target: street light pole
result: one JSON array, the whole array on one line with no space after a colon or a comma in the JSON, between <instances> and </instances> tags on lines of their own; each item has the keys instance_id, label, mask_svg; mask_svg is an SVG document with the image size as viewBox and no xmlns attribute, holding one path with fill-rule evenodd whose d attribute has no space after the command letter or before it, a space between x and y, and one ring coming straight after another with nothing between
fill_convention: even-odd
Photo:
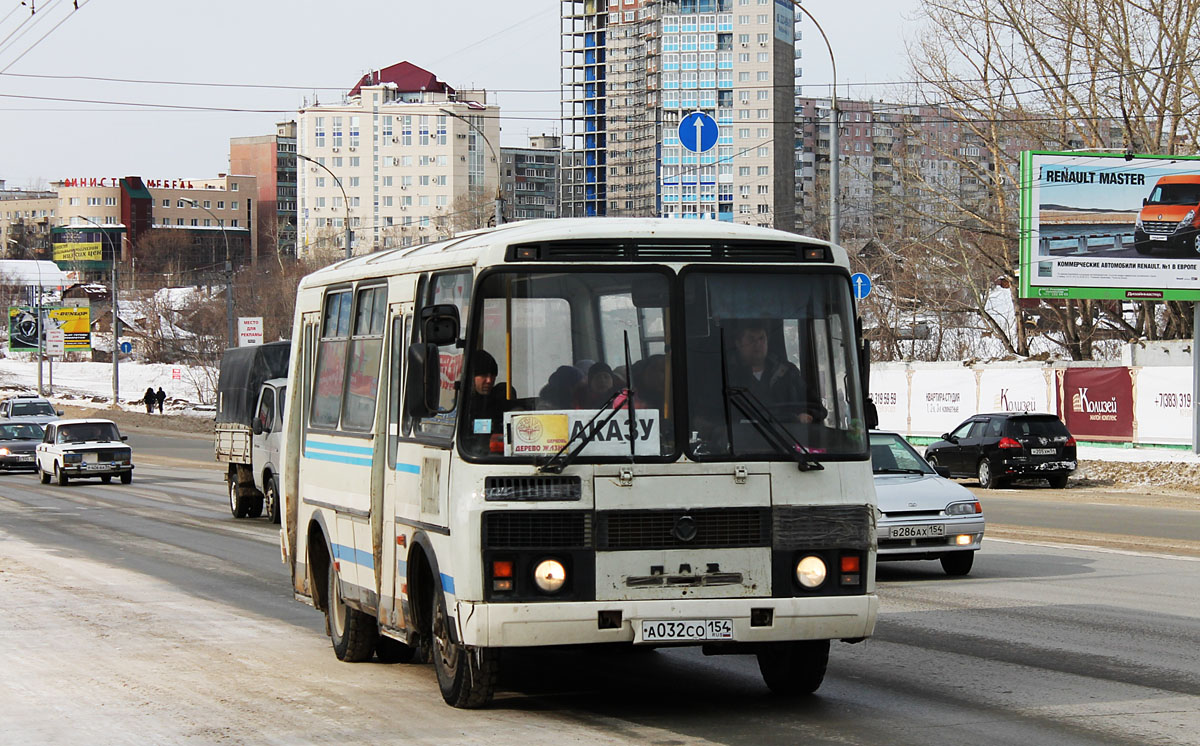
<instances>
[{"instance_id":1,"label":"street light pole","mask_svg":"<svg viewBox=\"0 0 1200 746\"><path fill-rule=\"evenodd\" d=\"M339 177L321 162L297 152L295 156L303 160L314 164L325 170L333 179L335 183L342 192L346 215L344 228L345 234L345 258L349 259L352 255L351 242L350 211L350 204L345 190Z\"/></svg>"},{"instance_id":2,"label":"street light pole","mask_svg":"<svg viewBox=\"0 0 1200 746\"><path fill-rule=\"evenodd\" d=\"M502 171L502 165L495 148L484 132L470 120L458 114L448 110L439 108L442 113L462 121L482 138L492 154L493 158L497 165L497 179L495 203L495 224L500 227L503 223Z\"/></svg>"},{"instance_id":3,"label":"street light pole","mask_svg":"<svg viewBox=\"0 0 1200 746\"><path fill-rule=\"evenodd\" d=\"M110 241L111 247L110 251L112 276L111 285L111 308L112 318L111 322L112 348L112 401L111 408L119 409L119 324L118 307L117 268L118 264L116 246ZM101 230L102 247L106 232L102 226L89 218L81 215L82 219L97 226Z\"/></svg>"},{"instance_id":4,"label":"street light pole","mask_svg":"<svg viewBox=\"0 0 1200 746\"><path fill-rule=\"evenodd\" d=\"M833 83L831 90L830 170L829 186L830 190L830 242L836 244L840 242L840 212L838 196L840 188L839 180L840 160L839 129L840 113L838 107L836 93L837 78L836 73L836 62L831 45L827 36L817 20L798 0L793 0L794 5L811 20L825 41L831 60Z\"/></svg>"},{"instance_id":5,"label":"street light pole","mask_svg":"<svg viewBox=\"0 0 1200 746\"><path fill-rule=\"evenodd\" d=\"M218 223L225 244L225 263L224 268L225 274L227 319L228 329L228 347L235 347L236 337L234 314L232 267L229 242L223 220L218 218L209 209L193 199L180 198L184 201L205 211Z\"/></svg>"}]
</instances>

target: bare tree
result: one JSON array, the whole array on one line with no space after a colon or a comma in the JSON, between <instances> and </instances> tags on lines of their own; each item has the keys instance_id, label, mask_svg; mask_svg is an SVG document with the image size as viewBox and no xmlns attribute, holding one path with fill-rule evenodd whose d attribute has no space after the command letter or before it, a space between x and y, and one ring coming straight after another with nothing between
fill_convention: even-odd
<instances>
[{"instance_id":1,"label":"bare tree","mask_svg":"<svg viewBox=\"0 0 1200 746\"><path fill-rule=\"evenodd\" d=\"M922 103L954 121L960 137L950 141L931 136L923 117L902 122L920 155L910 153L899 159L906 188L904 197L895 201L913 223L937 229L925 246L955 272L947 281L975 278L970 287L979 301L998 275L1012 288L1013 307L1019 309L1015 325L1005 331L989 321L1014 355L1028 355L1027 323L1029 311L1052 322L1045 334L1075 359L1089 359L1097 341L1134 332L1121 305L1085 301L1043 301L1035 309L1023 309L1017 297L1017 161L1021 150L1032 148L1066 149L1124 146L1145 153L1178 154L1194 149L1200 96L1193 66L1200 52L1200 35L1196 34L1200 0L1174 0L1169 3L1115 3L1110 0L924 0L919 10L924 27L908 50ZM957 178L950 184L928 168L929 152L952 164ZM1166 307L1166 324L1174 329L1190 328L1185 307L1175 304ZM1142 331L1155 329L1155 314L1142 311ZM988 321L984 304L976 310Z\"/></svg>"}]
</instances>

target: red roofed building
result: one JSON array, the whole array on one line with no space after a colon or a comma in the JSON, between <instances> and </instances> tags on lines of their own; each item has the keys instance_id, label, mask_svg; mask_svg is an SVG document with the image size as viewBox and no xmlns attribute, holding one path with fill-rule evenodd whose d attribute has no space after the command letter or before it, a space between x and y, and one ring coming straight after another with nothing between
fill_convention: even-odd
<instances>
[{"instance_id":1,"label":"red roofed building","mask_svg":"<svg viewBox=\"0 0 1200 746\"><path fill-rule=\"evenodd\" d=\"M480 227L496 212L494 203L499 190L500 107L488 103L486 92L458 90L437 79L436 75L406 61L365 74L340 102L307 104L299 111L297 139L297 253L345 251L347 220L353 254L435 241L462 230Z\"/></svg>"}]
</instances>

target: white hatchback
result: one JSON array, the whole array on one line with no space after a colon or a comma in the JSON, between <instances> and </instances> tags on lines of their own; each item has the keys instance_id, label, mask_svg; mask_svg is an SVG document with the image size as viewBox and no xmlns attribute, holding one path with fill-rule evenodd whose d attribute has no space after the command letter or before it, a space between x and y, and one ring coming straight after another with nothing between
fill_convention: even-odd
<instances>
[{"instance_id":1,"label":"white hatchback","mask_svg":"<svg viewBox=\"0 0 1200 746\"><path fill-rule=\"evenodd\" d=\"M67 419L47 424L43 441L36 447L36 466L42 484L48 484L53 477L59 485L66 485L72 478L98 478L106 484L114 476L118 476L122 484L130 484L132 476L131 448L125 444L127 437L120 434L115 422L102 419Z\"/></svg>"},{"instance_id":2,"label":"white hatchback","mask_svg":"<svg viewBox=\"0 0 1200 746\"><path fill-rule=\"evenodd\" d=\"M973 493L947 478L944 467L932 468L901 435L887 432L870 432L872 463L880 517L877 527L878 561L898 560L938 559L948 575L966 575L971 570L975 553L980 547L986 525L980 503Z\"/></svg>"}]
</instances>

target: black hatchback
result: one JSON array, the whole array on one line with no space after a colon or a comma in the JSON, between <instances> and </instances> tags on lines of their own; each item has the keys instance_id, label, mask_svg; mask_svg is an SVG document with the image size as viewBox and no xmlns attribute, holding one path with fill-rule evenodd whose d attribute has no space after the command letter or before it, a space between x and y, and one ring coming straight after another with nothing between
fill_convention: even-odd
<instances>
[{"instance_id":1,"label":"black hatchback","mask_svg":"<svg viewBox=\"0 0 1200 746\"><path fill-rule=\"evenodd\" d=\"M1066 486L1068 475L1077 468L1076 442L1060 419L1053 414L1019 413L976 414L927 447L925 455L930 465L947 467L953 477L966 478L977 477L981 487L988 489L1003 487L1014 478L1039 478L1048 480L1051 487L1060 489Z\"/></svg>"}]
</instances>

